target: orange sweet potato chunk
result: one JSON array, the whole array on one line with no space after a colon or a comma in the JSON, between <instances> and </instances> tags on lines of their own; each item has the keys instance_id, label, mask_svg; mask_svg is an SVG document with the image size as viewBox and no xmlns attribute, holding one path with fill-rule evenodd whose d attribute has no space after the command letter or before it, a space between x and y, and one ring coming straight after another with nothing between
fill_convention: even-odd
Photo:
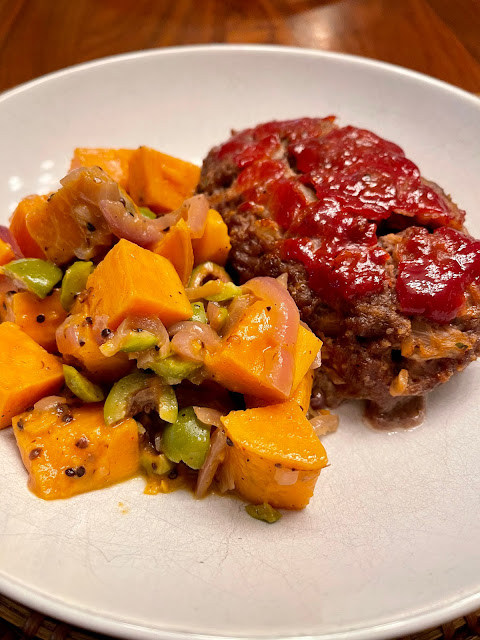
<instances>
[{"instance_id":1,"label":"orange sweet potato chunk","mask_svg":"<svg viewBox=\"0 0 480 640\"><path fill-rule=\"evenodd\" d=\"M13 295L9 304L10 308L10 317L20 328L46 350L51 352L57 350L56 341L56 330L65 319L67 315L60 302L60 290L56 288L51 295L41 300L34 294L30 292L20 292Z\"/></svg>"},{"instance_id":2,"label":"orange sweet potato chunk","mask_svg":"<svg viewBox=\"0 0 480 640\"><path fill-rule=\"evenodd\" d=\"M183 285L187 284L190 278L193 269L194 257L191 238L189 228L184 220L180 219L175 225L171 227L164 237L151 248L153 252L166 258L172 263Z\"/></svg>"},{"instance_id":3,"label":"orange sweet potato chunk","mask_svg":"<svg viewBox=\"0 0 480 640\"><path fill-rule=\"evenodd\" d=\"M295 401L300 407L305 415L306 415L309 409L314 377L313 370L309 370L291 394L289 400ZM247 408L251 408L269 406L269 401L251 395L245 394L244 399Z\"/></svg>"},{"instance_id":4,"label":"orange sweet potato chunk","mask_svg":"<svg viewBox=\"0 0 480 640\"><path fill-rule=\"evenodd\" d=\"M47 205L47 196L31 195L21 200L11 217L10 222L10 230L25 257L45 259L45 254L40 245L34 240L29 231L27 225L27 221L32 212L39 212L44 216Z\"/></svg>"},{"instance_id":5,"label":"orange sweet potato chunk","mask_svg":"<svg viewBox=\"0 0 480 640\"><path fill-rule=\"evenodd\" d=\"M99 166L114 180L120 184L123 189L128 190L129 174L129 164L133 151L129 149L97 148L76 148L71 161L70 170L82 167L88 167Z\"/></svg>"},{"instance_id":6,"label":"orange sweet potato chunk","mask_svg":"<svg viewBox=\"0 0 480 640\"><path fill-rule=\"evenodd\" d=\"M90 290L89 301L94 316L99 315L108 316L108 327L114 331L127 316L157 316L167 327L177 321L189 319L191 315L191 307L180 279L171 262L165 258L130 242L122 238L112 249L89 277L86 288Z\"/></svg>"},{"instance_id":7,"label":"orange sweet potato chunk","mask_svg":"<svg viewBox=\"0 0 480 640\"><path fill-rule=\"evenodd\" d=\"M63 374L62 367L58 359L40 346L29 336L13 323L5 322L0 325L0 428L10 425L12 417L33 404L43 397L57 392L63 384Z\"/></svg>"},{"instance_id":8,"label":"orange sweet potato chunk","mask_svg":"<svg viewBox=\"0 0 480 640\"><path fill-rule=\"evenodd\" d=\"M148 147L143 146L133 152L129 164L129 186L128 190L136 205L148 207L157 212L163 212L176 209L182 204L184 200L192 196L200 176L200 168L193 164L165 154Z\"/></svg>"},{"instance_id":9,"label":"orange sweet potato chunk","mask_svg":"<svg viewBox=\"0 0 480 640\"><path fill-rule=\"evenodd\" d=\"M4 265L10 262L15 259L15 255L10 245L6 242L0 239L0 265Z\"/></svg>"},{"instance_id":10,"label":"orange sweet potato chunk","mask_svg":"<svg viewBox=\"0 0 480 640\"><path fill-rule=\"evenodd\" d=\"M97 196L95 189L100 189L103 183L107 183L111 180L101 169L94 167L79 173L67 186L63 186L50 196L44 208L37 208L29 212L26 218L26 227L28 232L33 239L42 249L47 259L58 265L63 265L78 257L88 260L103 254L110 247L114 237L110 232L107 224L94 201ZM88 220L93 227L92 231L83 219L83 213L78 219L73 213L74 207L79 205L83 209L88 209L89 215Z\"/></svg>"},{"instance_id":11,"label":"orange sweet potato chunk","mask_svg":"<svg viewBox=\"0 0 480 640\"><path fill-rule=\"evenodd\" d=\"M58 411L33 411L16 416L13 421L14 432L24 465L29 473L29 488L39 497L49 500L70 497L77 494L102 488L117 482L127 479L137 472L139 465L138 427L135 421L130 418L109 427L105 425L103 417L103 406L97 404L68 409L70 414L59 415ZM64 415L69 415L72 419L68 421L61 420Z\"/></svg>"},{"instance_id":12,"label":"orange sweet potato chunk","mask_svg":"<svg viewBox=\"0 0 480 640\"><path fill-rule=\"evenodd\" d=\"M223 473L227 472L235 484L235 490L244 498L254 503L268 503L276 508L301 509L307 505L313 493L316 482L322 468L327 465L326 451L296 401L290 401L285 403L240 411L234 411L221 419L227 436L234 445L227 447L226 457L223 467Z\"/></svg>"},{"instance_id":13,"label":"orange sweet potato chunk","mask_svg":"<svg viewBox=\"0 0 480 640\"><path fill-rule=\"evenodd\" d=\"M211 261L222 266L225 265L231 246L228 229L220 214L215 209L210 209L208 212L206 225L204 233L202 237L197 239L193 239L192 243L194 255L194 266L207 261Z\"/></svg>"},{"instance_id":14,"label":"orange sweet potato chunk","mask_svg":"<svg viewBox=\"0 0 480 640\"><path fill-rule=\"evenodd\" d=\"M95 382L112 382L116 381L128 373L135 364L128 358L128 354L120 352L111 357L107 357L102 354L94 335L91 313L87 304L76 304L74 308L78 312L69 316L56 335L58 349L66 363L76 366L86 374L88 378Z\"/></svg>"},{"instance_id":15,"label":"orange sweet potato chunk","mask_svg":"<svg viewBox=\"0 0 480 640\"><path fill-rule=\"evenodd\" d=\"M295 373L292 388L296 389L309 370L323 344L321 340L309 330L300 325L298 330L297 341L295 349Z\"/></svg>"}]
</instances>

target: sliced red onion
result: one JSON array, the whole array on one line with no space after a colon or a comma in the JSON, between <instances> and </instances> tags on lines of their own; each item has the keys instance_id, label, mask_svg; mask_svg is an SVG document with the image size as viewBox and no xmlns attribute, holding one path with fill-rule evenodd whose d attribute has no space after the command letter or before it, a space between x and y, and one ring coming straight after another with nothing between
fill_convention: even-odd
<instances>
[{"instance_id":1,"label":"sliced red onion","mask_svg":"<svg viewBox=\"0 0 480 640\"><path fill-rule=\"evenodd\" d=\"M223 336L228 334L240 320L246 311L252 304L253 298L250 294L244 294L233 299L233 300L228 307L229 317L222 328L221 333Z\"/></svg>"},{"instance_id":2,"label":"sliced red onion","mask_svg":"<svg viewBox=\"0 0 480 640\"><path fill-rule=\"evenodd\" d=\"M320 348L317 353L310 367L311 370L314 370L320 367L322 362L321 353L321 348Z\"/></svg>"},{"instance_id":3,"label":"sliced red onion","mask_svg":"<svg viewBox=\"0 0 480 640\"><path fill-rule=\"evenodd\" d=\"M212 436L209 451L205 460L198 474L195 496L200 499L206 494L213 480L219 466L223 461L225 457L226 445L226 437L223 429L217 427Z\"/></svg>"},{"instance_id":4,"label":"sliced red onion","mask_svg":"<svg viewBox=\"0 0 480 640\"><path fill-rule=\"evenodd\" d=\"M288 288L288 273L286 272L284 273L283 273L275 279L285 288Z\"/></svg>"},{"instance_id":5,"label":"sliced red onion","mask_svg":"<svg viewBox=\"0 0 480 640\"><path fill-rule=\"evenodd\" d=\"M211 408L205 407L194 406L193 408L196 415L199 420L205 424L214 426L219 428L222 426L221 419L223 414L219 411Z\"/></svg>"},{"instance_id":6,"label":"sliced red onion","mask_svg":"<svg viewBox=\"0 0 480 640\"><path fill-rule=\"evenodd\" d=\"M274 478L277 483L281 486L290 486L296 483L299 475L299 471L290 469L284 467L280 467L275 469L275 473Z\"/></svg>"},{"instance_id":7,"label":"sliced red onion","mask_svg":"<svg viewBox=\"0 0 480 640\"><path fill-rule=\"evenodd\" d=\"M186 210L187 223L189 227L191 236L193 238L198 238L202 237L205 231L209 206L208 200L204 194L199 194L187 199L182 206L183 210Z\"/></svg>"},{"instance_id":8,"label":"sliced red onion","mask_svg":"<svg viewBox=\"0 0 480 640\"><path fill-rule=\"evenodd\" d=\"M106 315L99 315L95 316L92 327L92 333L95 340L98 345L102 344L106 341L106 337L102 335L103 331L108 328L109 317Z\"/></svg>"},{"instance_id":9,"label":"sliced red onion","mask_svg":"<svg viewBox=\"0 0 480 640\"><path fill-rule=\"evenodd\" d=\"M228 463L221 466L218 488L221 493L226 493L227 491L231 491L235 489L235 484L233 472L231 467Z\"/></svg>"},{"instance_id":10,"label":"sliced red onion","mask_svg":"<svg viewBox=\"0 0 480 640\"><path fill-rule=\"evenodd\" d=\"M268 277L258 277L247 282L244 286L246 290L250 291L259 299L271 302L270 318L275 329L274 339L278 346L277 356L273 361L269 377L273 386L286 397L290 394L293 380L295 366L294 351L297 338L300 319L298 309L287 289L275 279Z\"/></svg>"},{"instance_id":11,"label":"sliced red onion","mask_svg":"<svg viewBox=\"0 0 480 640\"><path fill-rule=\"evenodd\" d=\"M177 354L189 360L196 362L203 362L205 354L205 350L214 351L221 345L221 340L217 333L208 325L195 321L181 321L169 327L169 334L173 337L171 341L171 347ZM200 341L200 348L197 346Z\"/></svg>"},{"instance_id":12,"label":"sliced red onion","mask_svg":"<svg viewBox=\"0 0 480 640\"><path fill-rule=\"evenodd\" d=\"M38 401L34 405L34 409L38 411L45 411L55 407L62 404L68 403L65 397L57 396L47 396Z\"/></svg>"},{"instance_id":13,"label":"sliced red onion","mask_svg":"<svg viewBox=\"0 0 480 640\"><path fill-rule=\"evenodd\" d=\"M70 316L56 329L56 340L58 349L60 353L73 353L79 345L79 322L74 322L74 316Z\"/></svg>"},{"instance_id":14,"label":"sliced red onion","mask_svg":"<svg viewBox=\"0 0 480 640\"><path fill-rule=\"evenodd\" d=\"M113 355L121 349L123 341L132 331L139 329L151 333L158 339L157 346L162 347L169 344L169 337L166 329L158 317L154 316L141 317L129 316L122 322L112 336L108 338L109 348L109 355ZM136 358L136 354L131 357Z\"/></svg>"},{"instance_id":15,"label":"sliced red onion","mask_svg":"<svg viewBox=\"0 0 480 640\"><path fill-rule=\"evenodd\" d=\"M15 292L22 290L26 290L26 287L18 280L13 279L3 274L0 274L0 294L6 293L10 291Z\"/></svg>"},{"instance_id":16,"label":"sliced red onion","mask_svg":"<svg viewBox=\"0 0 480 640\"><path fill-rule=\"evenodd\" d=\"M157 223L157 220L153 220L146 217L139 213L128 212L124 204L119 201L103 200L99 205L102 213L112 233L119 238L123 238L144 247L161 239L164 235L162 230Z\"/></svg>"},{"instance_id":17,"label":"sliced red onion","mask_svg":"<svg viewBox=\"0 0 480 640\"><path fill-rule=\"evenodd\" d=\"M9 228L2 225L0 225L0 239L9 244L13 251L16 259L24 258L24 256L15 238L11 232Z\"/></svg>"},{"instance_id":18,"label":"sliced red onion","mask_svg":"<svg viewBox=\"0 0 480 640\"><path fill-rule=\"evenodd\" d=\"M329 414L324 414L321 413L309 420L318 436L324 435L335 432L337 430L339 423L339 419L338 415Z\"/></svg>"},{"instance_id":19,"label":"sliced red onion","mask_svg":"<svg viewBox=\"0 0 480 640\"><path fill-rule=\"evenodd\" d=\"M208 303L206 312L208 321L211 327L216 331L220 330L224 323L222 311L225 308L220 306L217 302L209 301Z\"/></svg>"}]
</instances>

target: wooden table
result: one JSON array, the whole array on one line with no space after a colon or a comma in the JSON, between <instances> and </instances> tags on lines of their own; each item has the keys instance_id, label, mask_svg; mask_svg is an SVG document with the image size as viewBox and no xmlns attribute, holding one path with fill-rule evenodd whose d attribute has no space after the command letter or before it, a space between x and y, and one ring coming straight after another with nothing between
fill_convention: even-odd
<instances>
[{"instance_id":1,"label":"wooden table","mask_svg":"<svg viewBox=\"0 0 480 640\"><path fill-rule=\"evenodd\" d=\"M480 0L35 0L0 0L0 91L51 71L84 61L119 53L165 46L215 42L242 43L271 43L345 52L375 58L418 70L459 86L469 91L480 93Z\"/></svg>"}]
</instances>

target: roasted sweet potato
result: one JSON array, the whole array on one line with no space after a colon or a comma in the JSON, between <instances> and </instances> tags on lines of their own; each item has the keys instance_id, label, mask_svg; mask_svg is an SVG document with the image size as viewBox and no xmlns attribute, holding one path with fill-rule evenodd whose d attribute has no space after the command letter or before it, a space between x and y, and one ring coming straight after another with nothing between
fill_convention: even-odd
<instances>
[{"instance_id":1,"label":"roasted sweet potato","mask_svg":"<svg viewBox=\"0 0 480 640\"><path fill-rule=\"evenodd\" d=\"M111 357L107 357L102 354L94 334L93 321L89 308L86 304L77 304L73 310L78 312L70 315L57 332L56 337L58 350L66 363L76 365L95 382L114 382L128 373L134 365L132 361L128 360L128 355L120 352Z\"/></svg>"},{"instance_id":2,"label":"roasted sweet potato","mask_svg":"<svg viewBox=\"0 0 480 640\"><path fill-rule=\"evenodd\" d=\"M40 411L36 410L18 415L13 420L14 432L23 462L29 474L29 487L37 496L46 499L68 498L77 494L101 488L128 478L139 470L138 426L134 419L127 419L113 426L107 427L104 422L102 406L97 404L68 409L64 404L64 412L55 409Z\"/></svg>"},{"instance_id":3,"label":"roasted sweet potato","mask_svg":"<svg viewBox=\"0 0 480 640\"><path fill-rule=\"evenodd\" d=\"M192 242L189 229L185 221L181 219L173 226L172 226L162 239L151 248L153 252L166 258L172 263L183 285L187 284L190 278L193 268L194 256L192 246Z\"/></svg>"},{"instance_id":4,"label":"roasted sweet potato","mask_svg":"<svg viewBox=\"0 0 480 640\"><path fill-rule=\"evenodd\" d=\"M0 315L1 319L10 319L41 346L51 352L57 350L56 339L56 331L67 315L60 302L60 289L55 289L50 296L46 296L43 300L31 292L20 292L13 294L5 304L7 311L3 309Z\"/></svg>"},{"instance_id":5,"label":"roasted sweet potato","mask_svg":"<svg viewBox=\"0 0 480 640\"><path fill-rule=\"evenodd\" d=\"M15 259L15 254L11 246L6 242L0 239L0 266L6 264Z\"/></svg>"},{"instance_id":6,"label":"roasted sweet potato","mask_svg":"<svg viewBox=\"0 0 480 640\"><path fill-rule=\"evenodd\" d=\"M44 396L57 392L63 384L63 374L62 367L58 359L40 346L29 336L13 323L5 322L0 325L0 428L10 425L12 417L32 405Z\"/></svg>"},{"instance_id":7,"label":"roasted sweet potato","mask_svg":"<svg viewBox=\"0 0 480 640\"><path fill-rule=\"evenodd\" d=\"M227 436L233 446L228 446L222 472L234 482L235 490L245 499L255 503L268 503L276 508L301 509L307 505L313 493L316 481L321 469L327 465L327 457L324 448L311 425L296 402L291 401L283 404L232 412L221 419Z\"/></svg>"},{"instance_id":8,"label":"roasted sweet potato","mask_svg":"<svg viewBox=\"0 0 480 640\"><path fill-rule=\"evenodd\" d=\"M114 331L127 316L143 316L156 315L167 326L177 321L189 319L192 313L191 307L181 282L171 262L164 257L142 248L122 238L112 249L89 277L86 288L90 290L89 301L93 316L102 315L108 316L108 327Z\"/></svg>"},{"instance_id":9,"label":"roasted sweet potato","mask_svg":"<svg viewBox=\"0 0 480 640\"><path fill-rule=\"evenodd\" d=\"M82 167L88 167L99 166L114 180L120 184L122 188L128 191L129 169L129 164L133 151L129 149L97 148L76 148L71 161L70 170Z\"/></svg>"},{"instance_id":10,"label":"roasted sweet potato","mask_svg":"<svg viewBox=\"0 0 480 640\"><path fill-rule=\"evenodd\" d=\"M208 212L207 221L204 233L202 237L197 239L193 239L192 243L194 255L194 266L209 261L224 266L227 260L231 245L227 226L218 212L211 208Z\"/></svg>"},{"instance_id":11,"label":"roasted sweet potato","mask_svg":"<svg viewBox=\"0 0 480 640\"><path fill-rule=\"evenodd\" d=\"M307 414L309 408L314 376L312 370L309 370L291 394L289 400L297 402L305 415ZM270 405L269 401L251 395L245 394L244 398L247 409L268 406Z\"/></svg>"},{"instance_id":12,"label":"roasted sweet potato","mask_svg":"<svg viewBox=\"0 0 480 640\"><path fill-rule=\"evenodd\" d=\"M113 242L113 237L105 220L99 209L99 200L105 197L104 189L112 181L103 170L97 167L73 172L62 179L63 186L49 197L45 206L36 208L29 212L25 222L28 233L42 250L49 261L59 265L64 265L76 257L87 260L104 254Z\"/></svg>"},{"instance_id":13,"label":"roasted sweet potato","mask_svg":"<svg viewBox=\"0 0 480 640\"><path fill-rule=\"evenodd\" d=\"M296 389L307 373L312 365L314 360L322 346L322 341L315 335L311 331L300 325L298 332L297 341L295 349L295 373L292 388Z\"/></svg>"},{"instance_id":14,"label":"roasted sweet potato","mask_svg":"<svg viewBox=\"0 0 480 640\"><path fill-rule=\"evenodd\" d=\"M190 163L162 153L148 147L143 146L132 153L129 165L129 193L136 204L140 206L146 206L157 212L163 212L176 209L182 204L184 200L193 195L200 176L200 168Z\"/></svg>"},{"instance_id":15,"label":"roasted sweet potato","mask_svg":"<svg viewBox=\"0 0 480 640\"><path fill-rule=\"evenodd\" d=\"M31 235L28 229L27 222L29 217L33 212L37 212L37 215L45 215L47 204L47 196L31 195L21 200L11 217L10 222L10 230L25 257L45 259L46 255L39 244Z\"/></svg>"}]
</instances>

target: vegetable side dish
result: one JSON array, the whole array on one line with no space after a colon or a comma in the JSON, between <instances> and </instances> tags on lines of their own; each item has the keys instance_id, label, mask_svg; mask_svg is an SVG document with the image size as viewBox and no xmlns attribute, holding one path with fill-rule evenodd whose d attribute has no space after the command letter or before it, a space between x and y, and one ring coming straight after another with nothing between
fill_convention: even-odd
<instances>
[{"instance_id":1,"label":"vegetable side dish","mask_svg":"<svg viewBox=\"0 0 480 640\"><path fill-rule=\"evenodd\" d=\"M301 317L323 341L322 368L316 371L312 406L336 406L345 398L367 399L367 415L376 426L411 426L422 420L423 395L475 360L480 351L480 242L470 236L463 225L465 215L435 183L422 177L417 166L407 158L401 148L371 132L350 126L338 127L333 117L265 123L233 134L229 140L211 150L203 164L199 191L206 194L228 224L232 247L230 261L242 281L259 276L275 277L288 272L288 287L301 312Z\"/></svg>"},{"instance_id":2,"label":"vegetable side dish","mask_svg":"<svg viewBox=\"0 0 480 640\"><path fill-rule=\"evenodd\" d=\"M75 149L71 170L61 181L61 188L47 196L35 195L23 199L14 212L9 227L1 229L0 428L12 425L33 493L45 499L65 498L124 480L143 470L149 494L190 486L200 498L212 489L220 492L233 491L252 503L248 513L271 523L280 517L275 508L301 509L308 503L320 471L328 462L317 433L336 428L336 418L325 411L308 416L314 369L319 366L321 341L301 322L297 306L287 290L285 278L256 277L237 287L224 268L231 245L226 224L204 195L193 195L201 172L198 167L146 147L135 149Z\"/></svg>"}]
</instances>

